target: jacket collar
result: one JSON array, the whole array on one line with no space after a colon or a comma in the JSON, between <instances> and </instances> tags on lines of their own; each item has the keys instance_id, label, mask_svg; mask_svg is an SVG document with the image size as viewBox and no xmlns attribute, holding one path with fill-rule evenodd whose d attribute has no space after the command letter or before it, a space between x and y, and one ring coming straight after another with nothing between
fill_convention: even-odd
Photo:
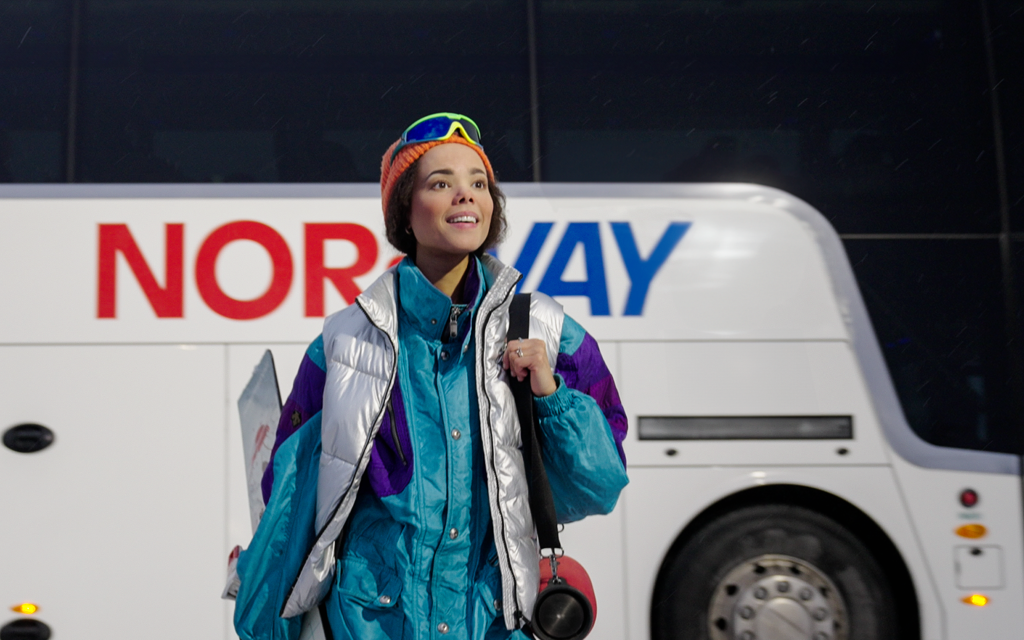
<instances>
[{"instance_id":1,"label":"jacket collar","mask_svg":"<svg viewBox=\"0 0 1024 640\"><path fill-rule=\"evenodd\" d=\"M389 336L393 343L397 345L397 308L396 293L399 264L388 270L378 278L362 293L357 298L357 302L372 323ZM481 303L481 297L485 303L494 296L504 297L507 288L513 286L522 276L517 270L504 264L496 258L485 253L476 260L476 268L479 278L473 307ZM420 272L420 277L426 280ZM447 314L440 317L447 318Z\"/></svg>"},{"instance_id":2,"label":"jacket collar","mask_svg":"<svg viewBox=\"0 0 1024 640\"><path fill-rule=\"evenodd\" d=\"M440 340L448 330L448 322L453 305L451 299L429 282L408 256L399 263L396 270L398 306L401 310L403 323L430 340ZM484 291L481 267L478 260L470 256L464 292L466 310L471 311L477 307ZM467 323L470 313L460 316L459 324L460 330Z\"/></svg>"}]
</instances>

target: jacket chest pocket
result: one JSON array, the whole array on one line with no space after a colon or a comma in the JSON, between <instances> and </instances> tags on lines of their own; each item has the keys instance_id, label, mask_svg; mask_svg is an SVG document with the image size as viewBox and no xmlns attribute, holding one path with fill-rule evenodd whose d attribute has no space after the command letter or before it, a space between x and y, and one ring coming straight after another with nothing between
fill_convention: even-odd
<instances>
[{"instance_id":1,"label":"jacket chest pocket","mask_svg":"<svg viewBox=\"0 0 1024 640\"><path fill-rule=\"evenodd\" d=\"M405 526L378 512L374 512L375 519L364 519L357 516L346 536L341 561L344 566L363 564L370 567L375 571L386 571L396 576L404 569L403 554Z\"/></svg>"}]
</instances>

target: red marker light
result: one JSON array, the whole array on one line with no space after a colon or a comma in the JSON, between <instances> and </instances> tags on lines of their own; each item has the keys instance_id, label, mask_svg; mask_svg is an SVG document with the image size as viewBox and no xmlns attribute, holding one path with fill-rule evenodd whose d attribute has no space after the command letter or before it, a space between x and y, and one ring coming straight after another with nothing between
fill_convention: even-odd
<instances>
[{"instance_id":1,"label":"red marker light","mask_svg":"<svg viewBox=\"0 0 1024 640\"><path fill-rule=\"evenodd\" d=\"M978 493L972 489L964 489L960 495L960 503L966 508L971 508L977 505L979 501Z\"/></svg>"}]
</instances>

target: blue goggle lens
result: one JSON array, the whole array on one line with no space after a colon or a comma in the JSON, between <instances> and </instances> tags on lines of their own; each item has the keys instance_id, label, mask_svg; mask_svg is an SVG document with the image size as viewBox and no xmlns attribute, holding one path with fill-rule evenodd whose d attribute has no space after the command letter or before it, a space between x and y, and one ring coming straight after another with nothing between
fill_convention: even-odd
<instances>
[{"instance_id":1,"label":"blue goggle lens","mask_svg":"<svg viewBox=\"0 0 1024 640\"><path fill-rule=\"evenodd\" d=\"M463 128L471 141L480 144L480 132L473 122L463 119L453 119L445 117L438 117L421 122L408 129L404 136L404 142L412 143L436 140L446 136L454 122L458 122Z\"/></svg>"}]
</instances>

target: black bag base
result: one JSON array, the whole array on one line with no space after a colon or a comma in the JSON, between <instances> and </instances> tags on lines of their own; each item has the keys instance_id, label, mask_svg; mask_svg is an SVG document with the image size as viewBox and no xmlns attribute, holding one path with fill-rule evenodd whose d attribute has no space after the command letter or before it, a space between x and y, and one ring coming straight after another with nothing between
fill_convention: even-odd
<instances>
[{"instance_id":1,"label":"black bag base","mask_svg":"<svg viewBox=\"0 0 1024 640\"><path fill-rule=\"evenodd\" d=\"M551 583L539 593L534 609L534 616L530 624L531 635L537 640L582 640L590 633L594 620L593 612L590 602L584 594L564 581Z\"/></svg>"}]
</instances>

